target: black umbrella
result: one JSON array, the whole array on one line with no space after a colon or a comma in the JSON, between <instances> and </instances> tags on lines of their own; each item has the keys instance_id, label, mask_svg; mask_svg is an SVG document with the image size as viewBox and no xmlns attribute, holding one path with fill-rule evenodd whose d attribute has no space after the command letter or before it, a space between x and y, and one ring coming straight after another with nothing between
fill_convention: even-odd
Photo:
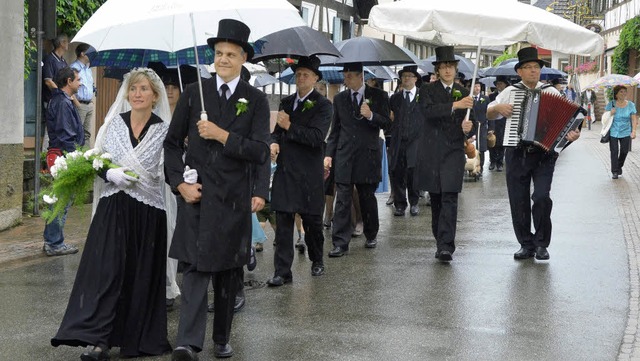
<instances>
[{"instance_id":1,"label":"black umbrella","mask_svg":"<svg viewBox=\"0 0 640 361\"><path fill-rule=\"evenodd\" d=\"M326 65L335 64L342 64L356 62L360 62L364 65L383 65L406 64L412 64L415 62L401 48L385 40L366 37L356 37L336 43L335 47L342 53L342 57L334 57L320 56L321 63Z\"/></svg>"},{"instance_id":2,"label":"black umbrella","mask_svg":"<svg viewBox=\"0 0 640 361\"><path fill-rule=\"evenodd\" d=\"M299 58L303 56L320 55L324 55L337 57L341 55L339 51L327 38L324 34L307 26L299 26L271 33L256 41L253 45L255 52L252 62L255 63L264 60L276 58Z\"/></svg>"}]
</instances>

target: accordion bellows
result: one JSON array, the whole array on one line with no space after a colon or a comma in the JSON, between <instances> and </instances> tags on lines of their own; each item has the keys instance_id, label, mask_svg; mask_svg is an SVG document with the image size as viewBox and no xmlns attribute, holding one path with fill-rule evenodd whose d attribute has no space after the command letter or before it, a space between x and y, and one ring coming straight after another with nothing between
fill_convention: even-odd
<instances>
[{"instance_id":1,"label":"accordion bellows","mask_svg":"<svg viewBox=\"0 0 640 361\"><path fill-rule=\"evenodd\" d=\"M542 148L546 151L554 150L559 144L565 143L565 137L570 130L575 129L581 121L576 121L580 106L561 95L543 91L539 89L527 90L516 89L511 91L510 102L513 106L513 114L507 121L503 146L534 145Z\"/></svg>"}]
</instances>

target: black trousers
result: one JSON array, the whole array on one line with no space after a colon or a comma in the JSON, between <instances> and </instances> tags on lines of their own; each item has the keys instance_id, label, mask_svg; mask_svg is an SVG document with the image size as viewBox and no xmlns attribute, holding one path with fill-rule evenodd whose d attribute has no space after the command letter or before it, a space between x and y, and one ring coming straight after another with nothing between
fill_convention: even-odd
<instances>
[{"instance_id":1,"label":"black trousers","mask_svg":"<svg viewBox=\"0 0 640 361\"><path fill-rule=\"evenodd\" d=\"M344 249L348 249L349 244L353 230L353 225L351 222L351 214L352 194L353 184L336 183L336 200L334 214L332 233L332 241L333 245ZM367 240L376 239L379 228L377 200L374 194L378 184L355 184L358 194L363 221L363 232Z\"/></svg>"},{"instance_id":2,"label":"black trousers","mask_svg":"<svg viewBox=\"0 0 640 361\"><path fill-rule=\"evenodd\" d=\"M437 249L440 251L448 251L453 254L455 250L455 242L457 218L458 198L458 192L453 192L435 193L429 192L431 201L432 223L432 231L437 243Z\"/></svg>"},{"instance_id":3,"label":"black trousers","mask_svg":"<svg viewBox=\"0 0 640 361\"><path fill-rule=\"evenodd\" d=\"M522 248L533 250L537 247L548 247L550 243L552 230L551 213L553 203L550 197L550 190L557 157L557 153L546 153L542 151L527 152L525 148L507 148L506 155L506 179L513 226L516 237ZM535 232L531 231L532 218ZM531 184L533 180L533 194L531 194Z\"/></svg>"},{"instance_id":4,"label":"black trousers","mask_svg":"<svg viewBox=\"0 0 640 361\"><path fill-rule=\"evenodd\" d=\"M183 275L180 316L176 342L177 346L183 346L188 345L198 352L202 350L205 337L207 317L207 291L209 282L213 280L214 298L213 342L217 344L225 344L229 342L236 294L243 276L241 267L213 273L197 271L195 265L185 264Z\"/></svg>"},{"instance_id":5,"label":"black trousers","mask_svg":"<svg viewBox=\"0 0 640 361\"><path fill-rule=\"evenodd\" d=\"M407 168L406 146L403 142L398 150L399 151L394 169L390 170L390 180L392 191L394 198L394 205L396 209L407 209L407 195L410 206L417 205L419 198L419 190L415 187L414 172L415 168Z\"/></svg>"},{"instance_id":6,"label":"black trousers","mask_svg":"<svg viewBox=\"0 0 640 361\"><path fill-rule=\"evenodd\" d=\"M276 212L276 222L277 226L275 234L276 246L274 254L274 259L275 275L285 278L292 278L291 267L294 257L293 234L294 229L295 213ZM305 232L305 242L307 246L309 257L312 262L323 262L323 250L324 236L322 232L322 215L300 214Z\"/></svg>"},{"instance_id":7,"label":"black trousers","mask_svg":"<svg viewBox=\"0 0 640 361\"><path fill-rule=\"evenodd\" d=\"M620 174L631 146L631 136L627 137L621 138L610 137L609 146L610 150L611 168L611 172L614 173Z\"/></svg>"},{"instance_id":8,"label":"black trousers","mask_svg":"<svg viewBox=\"0 0 640 361\"><path fill-rule=\"evenodd\" d=\"M498 165L503 165L505 154L505 147L502 146L502 144L496 144L493 148L489 148L489 153L490 163Z\"/></svg>"}]
</instances>

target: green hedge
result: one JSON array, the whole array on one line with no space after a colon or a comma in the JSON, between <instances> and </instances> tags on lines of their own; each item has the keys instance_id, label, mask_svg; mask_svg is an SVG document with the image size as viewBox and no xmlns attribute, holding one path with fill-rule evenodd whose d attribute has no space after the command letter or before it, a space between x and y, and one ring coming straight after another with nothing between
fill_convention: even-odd
<instances>
[{"instance_id":1,"label":"green hedge","mask_svg":"<svg viewBox=\"0 0 640 361\"><path fill-rule=\"evenodd\" d=\"M640 16L631 19L626 22L620 33L618 45L615 50L612 59L612 72L618 74L628 74L629 50L632 49L640 50Z\"/></svg>"}]
</instances>

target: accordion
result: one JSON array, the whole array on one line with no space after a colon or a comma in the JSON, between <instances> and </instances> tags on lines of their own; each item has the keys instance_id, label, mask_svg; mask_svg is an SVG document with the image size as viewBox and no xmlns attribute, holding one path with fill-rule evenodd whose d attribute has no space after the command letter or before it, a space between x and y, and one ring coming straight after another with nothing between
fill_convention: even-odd
<instances>
[{"instance_id":1,"label":"accordion","mask_svg":"<svg viewBox=\"0 0 640 361\"><path fill-rule=\"evenodd\" d=\"M503 146L522 146L535 145L547 151L560 151L568 142L565 138L569 131L574 130L582 123L584 116L584 109L561 95L543 91L539 89L513 89L510 94L509 103L514 105L511 117L507 118Z\"/></svg>"}]
</instances>

